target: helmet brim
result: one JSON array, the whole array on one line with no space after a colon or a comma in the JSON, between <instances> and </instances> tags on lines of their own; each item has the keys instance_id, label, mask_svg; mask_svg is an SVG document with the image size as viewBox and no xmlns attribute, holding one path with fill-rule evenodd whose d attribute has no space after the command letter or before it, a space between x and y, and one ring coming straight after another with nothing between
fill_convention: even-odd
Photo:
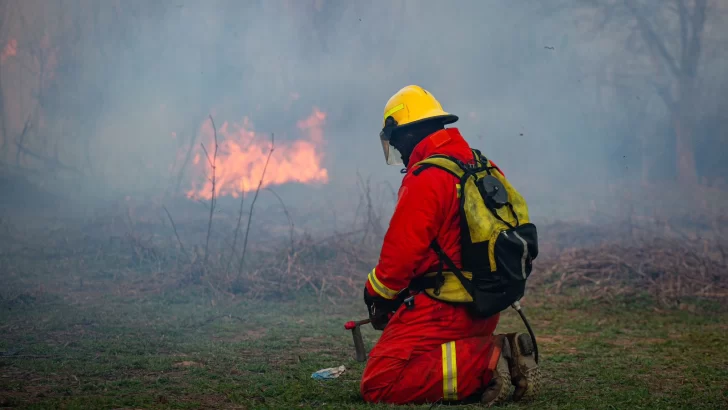
<instances>
[{"instance_id":1,"label":"helmet brim","mask_svg":"<svg viewBox=\"0 0 728 410\"><path fill-rule=\"evenodd\" d=\"M446 125L454 123L458 121L459 117L453 114L445 113L445 114L428 117L415 121L400 125L396 127L397 130L404 129L411 126L425 123L430 122L439 122L443 125Z\"/></svg>"}]
</instances>

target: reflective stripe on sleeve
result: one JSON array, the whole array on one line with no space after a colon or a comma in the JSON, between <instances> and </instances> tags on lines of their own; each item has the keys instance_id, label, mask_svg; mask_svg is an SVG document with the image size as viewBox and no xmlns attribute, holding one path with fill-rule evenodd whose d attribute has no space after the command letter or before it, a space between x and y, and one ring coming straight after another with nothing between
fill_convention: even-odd
<instances>
[{"instance_id":1,"label":"reflective stripe on sleeve","mask_svg":"<svg viewBox=\"0 0 728 410\"><path fill-rule=\"evenodd\" d=\"M389 299L393 299L397 296L398 292L395 290L389 288L382 284L376 276L375 268L368 274L368 280L373 288L378 294L384 298Z\"/></svg>"}]
</instances>

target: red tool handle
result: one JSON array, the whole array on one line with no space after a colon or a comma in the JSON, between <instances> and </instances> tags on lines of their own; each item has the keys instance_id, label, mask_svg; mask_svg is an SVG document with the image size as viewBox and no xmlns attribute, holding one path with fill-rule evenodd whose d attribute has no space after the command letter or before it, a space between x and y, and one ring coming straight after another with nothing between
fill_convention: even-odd
<instances>
[{"instance_id":1,"label":"red tool handle","mask_svg":"<svg viewBox=\"0 0 728 410\"><path fill-rule=\"evenodd\" d=\"M372 321L369 319L364 319L366 320L354 321L350 321L346 322L344 326L346 330L351 330L358 326L364 325L369 323Z\"/></svg>"}]
</instances>

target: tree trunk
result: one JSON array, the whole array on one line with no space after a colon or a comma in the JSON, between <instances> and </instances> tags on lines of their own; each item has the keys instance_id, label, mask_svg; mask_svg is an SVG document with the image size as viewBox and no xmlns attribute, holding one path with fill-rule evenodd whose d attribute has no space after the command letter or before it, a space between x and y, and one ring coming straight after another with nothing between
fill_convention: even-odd
<instances>
[{"instance_id":1,"label":"tree trunk","mask_svg":"<svg viewBox=\"0 0 728 410\"><path fill-rule=\"evenodd\" d=\"M694 154L693 131L689 123L681 112L675 112L671 114L672 120L676 141L676 160L678 181L682 184L694 185L698 183L698 178Z\"/></svg>"},{"instance_id":2,"label":"tree trunk","mask_svg":"<svg viewBox=\"0 0 728 410\"><path fill-rule=\"evenodd\" d=\"M695 126L695 93L694 80L688 75L682 78L679 85L679 97L673 106L671 111L672 123L675 134L676 142L675 149L678 183L694 185L698 183L698 175L696 166L695 155L694 130Z\"/></svg>"}]
</instances>

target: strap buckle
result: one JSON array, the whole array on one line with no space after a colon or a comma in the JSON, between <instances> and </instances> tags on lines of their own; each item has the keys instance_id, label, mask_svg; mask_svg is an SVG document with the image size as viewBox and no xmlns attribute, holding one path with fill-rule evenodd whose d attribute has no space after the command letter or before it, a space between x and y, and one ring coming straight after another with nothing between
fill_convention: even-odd
<instances>
[{"instance_id":1,"label":"strap buckle","mask_svg":"<svg viewBox=\"0 0 728 410\"><path fill-rule=\"evenodd\" d=\"M410 310L414 308L415 305L414 300L414 295L412 295L404 299L403 303L406 307L406 308Z\"/></svg>"}]
</instances>

